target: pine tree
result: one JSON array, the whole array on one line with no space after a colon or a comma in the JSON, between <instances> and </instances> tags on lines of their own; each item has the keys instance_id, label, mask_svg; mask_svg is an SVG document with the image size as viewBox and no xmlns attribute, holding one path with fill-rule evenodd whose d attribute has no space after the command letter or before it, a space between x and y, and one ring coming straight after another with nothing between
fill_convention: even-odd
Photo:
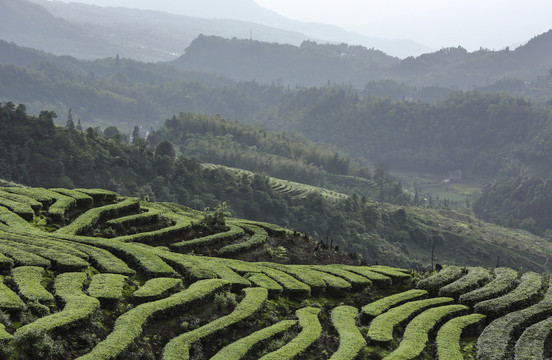
<instances>
[{"instance_id":1,"label":"pine tree","mask_svg":"<svg viewBox=\"0 0 552 360\"><path fill-rule=\"evenodd\" d=\"M72 116L72 110L73 109L69 108L67 118L66 127L71 129L75 129L75 125Z\"/></svg>"}]
</instances>

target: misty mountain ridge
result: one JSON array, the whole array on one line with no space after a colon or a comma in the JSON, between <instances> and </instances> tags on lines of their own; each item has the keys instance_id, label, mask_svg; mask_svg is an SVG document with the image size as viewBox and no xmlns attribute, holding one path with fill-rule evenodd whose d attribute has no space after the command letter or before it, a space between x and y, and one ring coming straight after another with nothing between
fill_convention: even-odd
<instances>
[{"instance_id":1,"label":"misty mountain ridge","mask_svg":"<svg viewBox=\"0 0 552 360\"><path fill-rule=\"evenodd\" d=\"M405 57L411 55L417 55L431 50L431 48L418 44L413 41L375 38L344 30L336 26L314 23L306 23L289 19L274 12L261 7L251 0L233 1L229 7L229 2L220 0L196 1L189 1L182 3L160 2L174 14L159 11L145 10L147 6L144 1L94 1L103 7L78 3L66 3L58 1L30 0L40 5L55 16L65 20L96 37L103 39L119 47L119 53L144 61L165 61L174 59L174 55L181 55L183 51L199 34L216 35L224 37L252 38L262 41L297 45L306 40L314 40L321 42L357 44L371 48L379 49L394 56Z\"/></svg>"},{"instance_id":2,"label":"misty mountain ridge","mask_svg":"<svg viewBox=\"0 0 552 360\"><path fill-rule=\"evenodd\" d=\"M461 47L444 49L416 57L409 57L403 60L390 56L380 51L360 46L321 44L311 41L305 41L299 46L272 44L241 39L225 39L213 36L201 36L192 42L185 52L174 64L181 69L211 73L237 80L255 80L267 83L276 83L294 86L320 86L328 83L349 84L362 90L368 82L389 79L419 87L433 86L467 90L501 80L515 78L526 81L531 81L548 72L552 61L552 30L535 37L524 45L514 50L507 49L496 51L486 49L470 52Z\"/></svg>"},{"instance_id":3,"label":"misty mountain ridge","mask_svg":"<svg viewBox=\"0 0 552 360\"><path fill-rule=\"evenodd\" d=\"M82 58L106 57L115 52L116 48L108 42L96 37L67 21L55 17L43 7L33 3L20 0L0 0L0 34L1 39L14 42L21 45L39 49L58 54L69 54Z\"/></svg>"}]
</instances>

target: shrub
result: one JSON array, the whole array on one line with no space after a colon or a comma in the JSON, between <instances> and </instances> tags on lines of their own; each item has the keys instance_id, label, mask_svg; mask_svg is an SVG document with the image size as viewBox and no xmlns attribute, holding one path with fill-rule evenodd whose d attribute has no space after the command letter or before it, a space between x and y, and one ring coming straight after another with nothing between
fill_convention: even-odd
<instances>
[{"instance_id":1,"label":"shrub","mask_svg":"<svg viewBox=\"0 0 552 360\"><path fill-rule=\"evenodd\" d=\"M8 209L16 214L22 218L28 221L32 220L35 214L34 210L32 209L30 205L23 203L11 200L7 198L0 196L0 205Z\"/></svg>"},{"instance_id":2,"label":"shrub","mask_svg":"<svg viewBox=\"0 0 552 360\"><path fill-rule=\"evenodd\" d=\"M94 275L90 284L88 290L89 295L104 301L110 302L114 302L123 298L123 288L128 277L118 274L98 274Z\"/></svg>"},{"instance_id":3,"label":"shrub","mask_svg":"<svg viewBox=\"0 0 552 360\"><path fill-rule=\"evenodd\" d=\"M0 254L0 271L7 271L14 267L14 261L10 258L1 253ZM0 250L1 252L1 248Z\"/></svg>"},{"instance_id":4,"label":"shrub","mask_svg":"<svg viewBox=\"0 0 552 360\"><path fill-rule=\"evenodd\" d=\"M481 322L485 317L484 315L476 313L451 319L440 328L436 338L437 358L441 360L462 360L464 357L460 350L460 340L462 333L467 327Z\"/></svg>"},{"instance_id":5,"label":"shrub","mask_svg":"<svg viewBox=\"0 0 552 360\"><path fill-rule=\"evenodd\" d=\"M346 281L351 284L353 289L356 290L372 286L372 281L366 277L362 276L350 271L348 271L332 265L319 266L313 265L315 266L308 266L311 268L323 272L334 275L345 280Z\"/></svg>"},{"instance_id":6,"label":"shrub","mask_svg":"<svg viewBox=\"0 0 552 360\"><path fill-rule=\"evenodd\" d=\"M12 270L13 279L18 288L18 290L22 297L28 300L34 300L44 302L52 302L54 299L53 295L44 288L41 283L42 281L44 269L40 267L30 266L21 266L23 267L18 267Z\"/></svg>"},{"instance_id":7,"label":"shrub","mask_svg":"<svg viewBox=\"0 0 552 360\"><path fill-rule=\"evenodd\" d=\"M459 297L459 302L470 305L472 305L478 302L502 295L511 290L515 286L517 278L517 273L515 270L508 268L496 268L494 272L495 276L494 280L482 287L464 294Z\"/></svg>"},{"instance_id":8,"label":"shrub","mask_svg":"<svg viewBox=\"0 0 552 360\"><path fill-rule=\"evenodd\" d=\"M212 357L211 360L238 360L244 357L251 348L260 342L268 339L286 331L298 323L296 320L283 320L271 326L264 328L234 342L223 348Z\"/></svg>"},{"instance_id":9,"label":"shrub","mask_svg":"<svg viewBox=\"0 0 552 360\"><path fill-rule=\"evenodd\" d=\"M82 207L88 208L92 207L93 203L93 198L90 196L84 193L79 191L62 188L51 188L50 191L53 191L63 195L68 196L76 200L77 204L77 206Z\"/></svg>"},{"instance_id":10,"label":"shrub","mask_svg":"<svg viewBox=\"0 0 552 360\"><path fill-rule=\"evenodd\" d=\"M122 230L130 227L135 226L146 223L150 223L158 221L161 211L153 208L149 209L146 207L142 206L141 209L147 209L147 212L119 217L107 220L105 225L118 229Z\"/></svg>"},{"instance_id":11,"label":"shrub","mask_svg":"<svg viewBox=\"0 0 552 360\"><path fill-rule=\"evenodd\" d=\"M446 305L427 310L415 317L407 326L398 348L385 358L389 360L401 360L414 359L418 358L424 349L429 338L429 332L448 317L459 313L468 311L469 307L462 305Z\"/></svg>"},{"instance_id":12,"label":"shrub","mask_svg":"<svg viewBox=\"0 0 552 360\"><path fill-rule=\"evenodd\" d=\"M491 276L490 271L481 267L470 267L466 275L451 283L442 287L439 291L439 296L447 296L457 298L462 294L474 289L480 287L491 280Z\"/></svg>"},{"instance_id":13,"label":"shrub","mask_svg":"<svg viewBox=\"0 0 552 360\"><path fill-rule=\"evenodd\" d=\"M364 306L361 310L364 316L371 318L378 316L392 307L398 305L421 298L427 295L427 291L419 289L413 289L404 292L388 296L373 302Z\"/></svg>"},{"instance_id":14,"label":"shrub","mask_svg":"<svg viewBox=\"0 0 552 360\"><path fill-rule=\"evenodd\" d=\"M0 197L16 202L27 205L31 207L33 211L37 211L41 209L43 205L42 204L42 203L32 198L27 196L9 192L4 190L0 190Z\"/></svg>"},{"instance_id":15,"label":"shrub","mask_svg":"<svg viewBox=\"0 0 552 360\"><path fill-rule=\"evenodd\" d=\"M147 281L146 283L133 293L133 298L141 302L151 301L160 299L167 296L170 293L182 287L182 280L175 278L155 278Z\"/></svg>"},{"instance_id":16,"label":"shrub","mask_svg":"<svg viewBox=\"0 0 552 360\"><path fill-rule=\"evenodd\" d=\"M367 266L336 265L333 265L340 268L360 275L372 281L374 285L384 288L392 285L392 281L391 277L382 274L371 270Z\"/></svg>"},{"instance_id":17,"label":"shrub","mask_svg":"<svg viewBox=\"0 0 552 360\"><path fill-rule=\"evenodd\" d=\"M254 233L250 238L245 241L225 246L218 250L218 254L221 256L229 256L238 253L244 252L263 245L266 242L268 235L265 230L259 227L251 225L246 226L246 228Z\"/></svg>"},{"instance_id":18,"label":"shrub","mask_svg":"<svg viewBox=\"0 0 552 360\"><path fill-rule=\"evenodd\" d=\"M259 287L262 287L268 290L270 297L276 297L282 293L283 289L284 288L271 278L264 274L258 273L254 273L247 278L253 284Z\"/></svg>"},{"instance_id":19,"label":"shrub","mask_svg":"<svg viewBox=\"0 0 552 360\"><path fill-rule=\"evenodd\" d=\"M267 267L261 266L260 271L277 282L283 287L285 293L292 297L306 297L310 296L310 292L311 288L307 285L303 283L291 276L282 271L275 269Z\"/></svg>"},{"instance_id":20,"label":"shrub","mask_svg":"<svg viewBox=\"0 0 552 360\"><path fill-rule=\"evenodd\" d=\"M220 242L227 241L231 241L236 239L244 235L245 233L243 229L237 226L233 225L229 225L230 230L190 240L182 241L171 244L170 248L176 251L186 251L192 249L213 245Z\"/></svg>"},{"instance_id":21,"label":"shrub","mask_svg":"<svg viewBox=\"0 0 552 360\"><path fill-rule=\"evenodd\" d=\"M391 309L375 318L371 323L368 332L368 337L373 341L380 343L387 343L393 341L393 331L396 326L412 317L424 309L435 306L447 304L453 302L454 299L445 297L446 298L433 298L422 300L412 301Z\"/></svg>"},{"instance_id":22,"label":"shrub","mask_svg":"<svg viewBox=\"0 0 552 360\"><path fill-rule=\"evenodd\" d=\"M264 356L259 360L283 360L292 359L299 356L311 346L320 337L322 330L321 324L318 319L318 315L321 309L310 307L306 307L296 311L300 326L302 329L298 336L282 347L275 351Z\"/></svg>"},{"instance_id":23,"label":"shrub","mask_svg":"<svg viewBox=\"0 0 552 360\"><path fill-rule=\"evenodd\" d=\"M354 360L362 349L366 344L366 341L360 332L356 325L356 318L359 310L351 306L338 306L331 311L331 320L339 335L339 347L329 360Z\"/></svg>"},{"instance_id":24,"label":"shrub","mask_svg":"<svg viewBox=\"0 0 552 360\"><path fill-rule=\"evenodd\" d=\"M284 265L279 264L275 263L262 263L262 265L266 267L270 267L280 271L288 274L303 283L310 287L311 291L314 293L321 293L325 289L326 285L323 278L318 274L301 267ZM269 276L271 274L266 274ZM278 281L277 279L274 280Z\"/></svg>"},{"instance_id":25,"label":"shrub","mask_svg":"<svg viewBox=\"0 0 552 360\"><path fill-rule=\"evenodd\" d=\"M74 189L89 196L93 198L95 204L96 203L113 202L115 201L117 197L117 193L116 193L112 191L101 189L83 189L77 188L79 189Z\"/></svg>"},{"instance_id":26,"label":"shrub","mask_svg":"<svg viewBox=\"0 0 552 360\"><path fill-rule=\"evenodd\" d=\"M388 276L395 280L401 281L406 280L411 278L411 276L408 272L407 270L380 265L374 265L367 268L370 270Z\"/></svg>"},{"instance_id":27,"label":"shrub","mask_svg":"<svg viewBox=\"0 0 552 360\"><path fill-rule=\"evenodd\" d=\"M25 305L23 301L19 297L18 295L5 285L3 281L3 277L0 277L0 292L0 309L5 310L19 310L23 309Z\"/></svg>"},{"instance_id":28,"label":"shrub","mask_svg":"<svg viewBox=\"0 0 552 360\"><path fill-rule=\"evenodd\" d=\"M158 317L171 311L180 311L183 309L188 309L193 305L215 294L216 292L221 291L228 285L227 281L215 279L217 280L205 280L199 281L193 284L187 289L164 299L146 303L133 308L117 318L112 332L102 341L93 348L91 352L78 358L78 360L100 360L113 359L121 355L142 333L142 328L147 321L155 317Z\"/></svg>"},{"instance_id":29,"label":"shrub","mask_svg":"<svg viewBox=\"0 0 552 360\"><path fill-rule=\"evenodd\" d=\"M8 245L9 243L0 240L0 253L4 254L12 258L16 266L33 266L48 267L51 265L50 261L41 257Z\"/></svg>"},{"instance_id":30,"label":"shrub","mask_svg":"<svg viewBox=\"0 0 552 360\"><path fill-rule=\"evenodd\" d=\"M41 337L46 333L59 328L76 327L89 318L100 305L98 300L89 296L85 295L82 291L83 284L87 277L86 273L64 273L57 276L54 285L56 295L60 297L65 304L63 310L58 312L41 318L16 330L15 335L16 340L19 341Z\"/></svg>"},{"instance_id":31,"label":"shrub","mask_svg":"<svg viewBox=\"0 0 552 360\"><path fill-rule=\"evenodd\" d=\"M545 344L547 340L552 332L552 316L527 328L526 328L516 343L515 348L515 360L541 360L545 359L545 350L546 352Z\"/></svg>"},{"instance_id":32,"label":"shrub","mask_svg":"<svg viewBox=\"0 0 552 360\"><path fill-rule=\"evenodd\" d=\"M488 315L495 316L503 315L507 312L511 311L517 307L525 307L531 304L538 296L544 284L542 276L536 273L530 272L526 272L522 277L519 285L512 291L500 297L487 300L475 304L474 309L476 312Z\"/></svg>"},{"instance_id":33,"label":"shrub","mask_svg":"<svg viewBox=\"0 0 552 360\"><path fill-rule=\"evenodd\" d=\"M249 317L259 310L267 299L268 293L266 289L262 288L248 288L244 290L246 295L241 302L237 305L233 312L226 316L217 319L197 329L187 332L170 340L163 350L163 360L189 359L189 354L190 346L201 339L223 330L236 323Z\"/></svg>"},{"instance_id":34,"label":"shrub","mask_svg":"<svg viewBox=\"0 0 552 360\"><path fill-rule=\"evenodd\" d=\"M99 221L108 217L114 217L122 213L139 209L139 201L135 198L128 198L120 202L91 209L82 214L78 217L70 224L57 230L56 233L62 234L79 235L84 233L94 226Z\"/></svg>"},{"instance_id":35,"label":"shrub","mask_svg":"<svg viewBox=\"0 0 552 360\"><path fill-rule=\"evenodd\" d=\"M477 341L477 358L480 360L493 360L504 359L508 353L512 354L513 346L513 340L516 334L526 327L536 322L549 318L552 314L552 280L543 301L524 309L509 313L491 322L482 332Z\"/></svg>"},{"instance_id":36,"label":"shrub","mask_svg":"<svg viewBox=\"0 0 552 360\"><path fill-rule=\"evenodd\" d=\"M419 281L416 286L418 288L424 289L432 294L436 294L440 288L456 280L465 274L464 273L461 267L455 266L447 266L437 273L425 279Z\"/></svg>"}]
</instances>

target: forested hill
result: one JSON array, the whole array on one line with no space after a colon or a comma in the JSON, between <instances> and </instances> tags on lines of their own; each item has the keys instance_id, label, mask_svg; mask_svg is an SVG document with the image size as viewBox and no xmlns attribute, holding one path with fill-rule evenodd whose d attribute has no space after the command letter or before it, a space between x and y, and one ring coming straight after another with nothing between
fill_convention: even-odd
<instances>
[{"instance_id":1,"label":"forested hill","mask_svg":"<svg viewBox=\"0 0 552 360\"><path fill-rule=\"evenodd\" d=\"M284 45L241 39L225 39L220 37L199 35L186 50L185 54L172 63L179 68L216 74L238 80L256 80L263 83L276 83L285 85L320 86L328 82L353 84L362 88L368 80L374 79L392 64L399 63L399 59L387 55L380 51L359 46L337 45L319 45L315 42L305 41L300 46Z\"/></svg>"},{"instance_id":2,"label":"forested hill","mask_svg":"<svg viewBox=\"0 0 552 360\"><path fill-rule=\"evenodd\" d=\"M323 186L333 182L350 184L353 188L355 183L370 183L372 177L370 169L360 167L348 158L330 148L317 145L298 135L269 131L260 126L250 125L224 119L218 115L212 116L190 113L182 113L166 120L162 126L149 134L148 140L153 146L164 140L169 140L179 148L181 153L197 157L203 161L244 169L294 181Z\"/></svg>"},{"instance_id":3,"label":"forested hill","mask_svg":"<svg viewBox=\"0 0 552 360\"><path fill-rule=\"evenodd\" d=\"M256 41L237 39L228 39L212 36L201 36L192 42L181 57L173 63L182 69L212 73L239 80L256 80L267 83L281 83L285 85L320 86L329 82L341 84L351 84L360 90L371 80L391 79L420 87L436 86L463 89L468 89L506 78L518 78L531 81L550 70L550 64L552 44L552 30L531 39L527 44L516 49L493 50L483 49L470 53L462 48L445 48L436 52L400 60L373 49L356 46L323 44L307 41L298 46L272 44Z\"/></svg>"},{"instance_id":4,"label":"forested hill","mask_svg":"<svg viewBox=\"0 0 552 360\"><path fill-rule=\"evenodd\" d=\"M474 205L474 210L476 214L486 221L494 222L509 227L522 228L540 234L544 234L548 239L552 238L552 177L545 179L538 177L524 176L520 176L500 178L484 188L480 197Z\"/></svg>"},{"instance_id":5,"label":"forested hill","mask_svg":"<svg viewBox=\"0 0 552 360\"><path fill-rule=\"evenodd\" d=\"M80 118L84 127L113 126L128 134L135 125L140 126L142 136L153 127L161 125L161 121L181 112L220 114L224 118L262 125L270 129L300 134L312 141L330 145L352 157L376 164L386 163L393 168L410 168L441 173L460 169L464 172L494 177L503 174L516 175L525 168L529 173L547 177L550 171L548 159L550 111L528 100L499 93L471 92L452 94L444 101L432 104L409 100L393 101L356 92L349 87L331 86L307 89L288 89L275 85L262 85L256 82L239 83L214 76L178 71L168 66L139 63L131 60L114 58L85 62L67 57L56 57L0 41L2 61L19 61L30 53L37 59L26 66L0 65L0 99L27 104L29 112L37 113L44 108L55 110L59 116L56 123L64 125L70 107L75 121ZM409 96L410 87L389 81L369 83L366 91L396 97ZM548 74L535 83L541 98L551 98L552 75ZM508 88L506 83L498 84L491 91Z\"/></svg>"},{"instance_id":6,"label":"forested hill","mask_svg":"<svg viewBox=\"0 0 552 360\"><path fill-rule=\"evenodd\" d=\"M0 27L1 39L59 54L66 54L66 49L70 48L74 55L83 58L105 57L117 52L117 47L104 39L97 38L91 33L65 20L57 18L40 5L24 0L1 0L0 5L2 9L0 13Z\"/></svg>"},{"instance_id":7,"label":"forested hill","mask_svg":"<svg viewBox=\"0 0 552 360\"><path fill-rule=\"evenodd\" d=\"M114 57L92 61L82 61L66 56L60 57L0 41L0 74L0 100L27 104L28 112L37 113L44 109L54 110L61 117L71 108L76 120L80 118L85 126L116 126L129 132L135 125L141 126L144 132L159 125L162 120L182 111L201 112L212 114L222 114L227 118L249 121L257 113L278 101L284 89L276 86L262 86L255 82L239 83L211 75L179 71L173 67L157 64L147 64L127 59ZM66 123L59 118L59 124Z\"/></svg>"},{"instance_id":8,"label":"forested hill","mask_svg":"<svg viewBox=\"0 0 552 360\"><path fill-rule=\"evenodd\" d=\"M302 89L288 94L260 120L271 128L277 128L299 133L316 142L331 144L353 157L367 159L375 163L385 163L392 168L444 173L459 169L468 174L493 177L508 173L516 175L523 170L548 176L552 171L550 164L550 132L552 128L552 117L549 107L541 107L525 99L503 94L492 94L476 92L456 93L435 105L414 101L392 101L387 98L370 97L358 98L354 93L334 87L316 89Z\"/></svg>"}]
</instances>

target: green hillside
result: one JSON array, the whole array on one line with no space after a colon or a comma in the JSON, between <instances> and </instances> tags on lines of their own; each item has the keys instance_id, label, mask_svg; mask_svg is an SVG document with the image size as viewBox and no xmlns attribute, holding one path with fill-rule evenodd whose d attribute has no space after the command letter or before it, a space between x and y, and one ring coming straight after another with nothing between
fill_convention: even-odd
<instances>
[{"instance_id":1,"label":"green hillside","mask_svg":"<svg viewBox=\"0 0 552 360\"><path fill-rule=\"evenodd\" d=\"M2 359L257 359L319 359L363 359L466 358L491 359L516 356L535 359L545 355L552 296L548 278L534 272L523 272L501 267L494 268L448 266L434 275L380 265L359 266L356 258L313 241L307 236L271 224L225 217L223 208L210 212L199 212L176 204L151 202L122 197L111 191L96 189L32 188L9 187L0 189L0 336Z\"/></svg>"},{"instance_id":2,"label":"green hillside","mask_svg":"<svg viewBox=\"0 0 552 360\"><path fill-rule=\"evenodd\" d=\"M332 247L337 247L355 254L367 262L377 262L408 267L426 267L430 265L433 247L435 262L445 263L493 266L500 257L500 265L545 272L549 267L547 241L537 236L493 226L468 216L460 215L447 209L427 209L413 206L413 199L404 193L397 183L380 173L373 174L377 189L372 198L353 194L345 198L323 196L336 190L317 190L310 185L271 180L269 176L257 174L245 177L223 167L203 166L198 159L177 153L172 144L165 141L152 148L145 139L137 138L131 143L126 143L119 137L107 138L105 134L90 128L85 131L53 125L51 112L42 112L38 118L26 115L24 106L6 104L0 113L3 130L0 134L0 146L8 151L0 153L0 178L27 185L42 187L65 187L106 188L122 195L184 204L195 209L214 208L225 202L234 216L277 224L306 233ZM360 179L340 175L337 180L355 182Z\"/></svg>"}]
</instances>

